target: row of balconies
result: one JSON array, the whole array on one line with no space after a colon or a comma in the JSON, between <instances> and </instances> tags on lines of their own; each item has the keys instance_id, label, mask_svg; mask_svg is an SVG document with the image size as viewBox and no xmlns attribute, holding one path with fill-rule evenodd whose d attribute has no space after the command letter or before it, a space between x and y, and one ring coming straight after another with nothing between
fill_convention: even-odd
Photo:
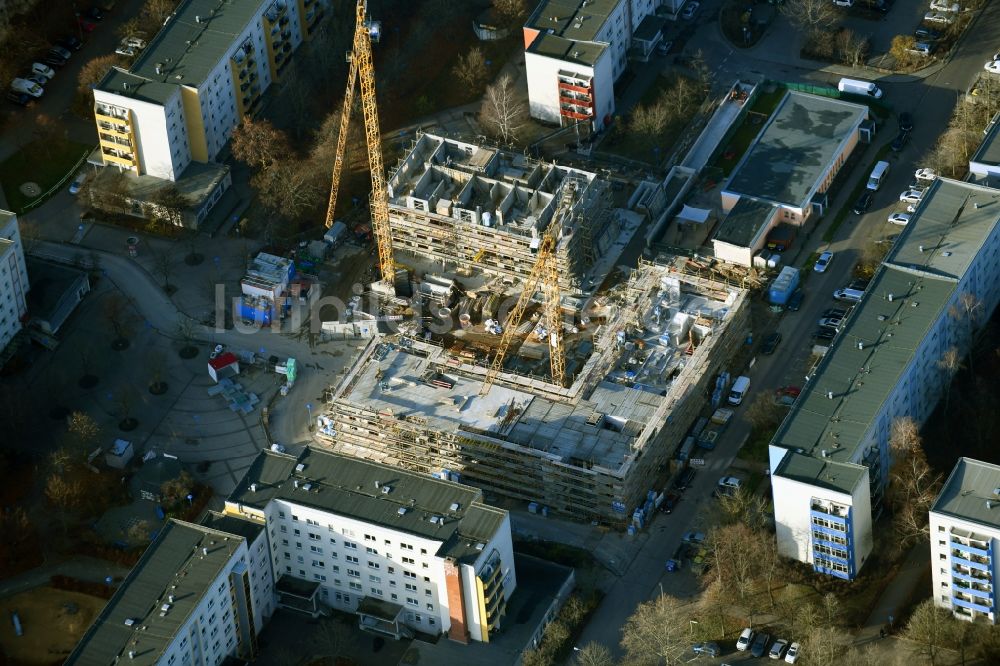
<instances>
[{"instance_id":1,"label":"row of balconies","mask_svg":"<svg viewBox=\"0 0 1000 666\"><path fill-rule=\"evenodd\" d=\"M814 512L825 514L825 515L845 519L849 517L849 511L848 507L832 504L824 504L813 502L810 509Z\"/></svg>"}]
</instances>

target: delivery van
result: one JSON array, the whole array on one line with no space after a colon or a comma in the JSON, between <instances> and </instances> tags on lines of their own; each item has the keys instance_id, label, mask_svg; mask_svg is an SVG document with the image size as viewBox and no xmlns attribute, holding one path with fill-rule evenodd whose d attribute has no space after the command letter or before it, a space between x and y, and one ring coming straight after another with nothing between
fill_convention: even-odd
<instances>
[{"instance_id":1,"label":"delivery van","mask_svg":"<svg viewBox=\"0 0 1000 666\"><path fill-rule=\"evenodd\" d=\"M843 93L847 93L867 96L876 99L881 99L883 95L883 91L874 83L860 80L845 78L841 78L838 84L838 90Z\"/></svg>"},{"instance_id":2,"label":"delivery van","mask_svg":"<svg viewBox=\"0 0 1000 666\"><path fill-rule=\"evenodd\" d=\"M873 191L879 190L883 182L889 171L890 166L887 161L879 161L876 165L871 173L867 183L867 189Z\"/></svg>"},{"instance_id":3,"label":"delivery van","mask_svg":"<svg viewBox=\"0 0 1000 666\"><path fill-rule=\"evenodd\" d=\"M735 381L732 387L728 400L729 404L736 405L740 405L742 402L750 386L750 379L745 376L739 376Z\"/></svg>"}]
</instances>

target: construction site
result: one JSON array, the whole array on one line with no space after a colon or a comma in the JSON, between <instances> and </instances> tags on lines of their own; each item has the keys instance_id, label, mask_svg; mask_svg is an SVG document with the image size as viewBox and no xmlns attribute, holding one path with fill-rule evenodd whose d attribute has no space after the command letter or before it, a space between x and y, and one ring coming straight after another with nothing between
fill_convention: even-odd
<instances>
[{"instance_id":1,"label":"construction site","mask_svg":"<svg viewBox=\"0 0 1000 666\"><path fill-rule=\"evenodd\" d=\"M564 307L577 309L605 278L622 247L624 211L612 209L609 184L591 173L530 158L524 155L424 133L417 138L387 180L389 224L396 261L467 279L496 278L508 285L528 279L537 263L541 240L551 225L556 224L554 257Z\"/></svg>"},{"instance_id":2,"label":"construction site","mask_svg":"<svg viewBox=\"0 0 1000 666\"><path fill-rule=\"evenodd\" d=\"M741 288L680 272L672 266L642 262L623 285L595 300L589 325L563 345L568 364L578 367L568 387L517 369L526 363L517 344L512 345L503 368L491 377L490 352L475 353L462 343L462 332L424 339L403 335L373 338L329 398L325 411L318 419L317 441L335 451L473 484L487 491L581 520L595 520L625 526L653 488L667 480L669 462L687 430L708 405L717 376L745 339L749 322L749 294Z\"/></svg>"}]
</instances>

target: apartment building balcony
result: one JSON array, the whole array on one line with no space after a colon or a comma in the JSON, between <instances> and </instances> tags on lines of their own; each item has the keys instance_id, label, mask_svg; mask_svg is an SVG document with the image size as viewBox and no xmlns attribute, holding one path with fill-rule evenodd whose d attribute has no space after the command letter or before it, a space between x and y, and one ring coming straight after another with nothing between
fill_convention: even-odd
<instances>
[{"instance_id":1,"label":"apartment building balcony","mask_svg":"<svg viewBox=\"0 0 1000 666\"><path fill-rule=\"evenodd\" d=\"M99 104L95 106L95 115L97 115L99 120L106 119L110 122L121 121L128 123L130 119L130 115L128 110Z\"/></svg>"},{"instance_id":2,"label":"apartment building balcony","mask_svg":"<svg viewBox=\"0 0 1000 666\"><path fill-rule=\"evenodd\" d=\"M567 94L564 92L560 92L559 101L562 104L579 106L592 108L593 104L593 100L588 95L584 95L579 93L575 94Z\"/></svg>"},{"instance_id":3,"label":"apartment building balcony","mask_svg":"<svg viewBox=\"0 0 1000 666\"><path fill-rule=\"evenodd\" d=\"M957 541L952 537L949 542L949 547L967 554L980 557L989 560L991 557L991 551L987 548L982 548Z\"/></svg>"},{"instance_id":4,"label":"apartment building balcony","mask_svg":"<svg viewBox=\"0 0 1000 666\"><path fill-rule=\"evenodd\" d=\"M129 127L116 126L112 126L102 123L98 125L99 134L106 134L110 137L129 140L131 139L131 133Z\"/></svg>"},{"instance_id":5,"label":"apartment building balcony","mask_svg":"<svg viewBox=\"0 0 1000 666\"><path fill-rule=\"evenodd\" d=\"M954 566L950 569L952 578L992 589L993 585L992 577L988 573L973 569Z\"/></svg>"},{"instance_id":6,"label":"apartment building balcony","mask_svg":"<svg viewBox=\"0 0 1000 666\"><path fill-rule=\"evenodd\" d=\"M273 24L278 22L280 18L284 15L287 9L287 4L285 0L277 0L271 4L265 12L264 17L269 23Z\"/></svg>"},{"instance_id":7,"label":"apartment building balcony","mask_svg":"<svg viewBox=\"0 0 1000 666\"><path fill-rule=\"evenodd\" d=\"M129 138L116 137L104 135L99 135L99 144L117 150L124 150L130 152L134 152L134 146Z\"/></svg>"},{"instance_id":8,"label":"apartment building balcony","mask_svg":"<svg viewBox=\"0 0 1000 666\"><path fill-rule=\"evenodd\" d=\"M949 539L952 545L962 547L962 546L980 551L983 556L989 557L991 554L991 538L980 536L970 531L954 528L949 532Z\"/></svg>"},{"instance_id":9,"label":"apartment building balcony","mask_svg":"<svg viewBox=\"0 0 1000 666\"><path fill-rule=\"evenodd\" d=\"M567 82L560 80L558 86L559 91L570 91L578 93L590 95L592 91L590 87Z\"/></svg>"},{"instance_id":10,"label":"apartment building balcony","mask_svg":"<svg viewBox=\"0 0 1000 666\"><path fill-rule=\"evenodd\" d=\"M287 25L289 21L289 17L287 15L283 15L279 18L278 22L279 26L283 26Z\"/></svg>"},{"instance_id":11,"label":"apartment building balcony","mask_svg":"<svg viewBox=\"0 0 1000 666\"><path fill-rule=\"evenodd\" d=\"M982 557L975 555L967 555L960 550L952 549L950 554L952 563L962 565L971 569L976 569L982 571L989 571L991 566L988 558Z\"/></svg>"},{"instance_id":12,"label":"apartment building balcony","mask_svg":"<svg viewBox=\"0 0 1000 666\"><path fill-rule=\"evenodd\" d=\"M952 590L957 593L986 600L992 606L994 602L994 597L993 592L989 589L981 589L984 587L979 585L962 581L952 581Z\"/></svg>"},{"instance_id":13,"label":"apartment building balcony","mask_svg":"<svg viewBox=\"0 0 1000 666\"><path fill-rule=\"evenodd\" d=\"M560 113L561 116L577 120L589 120L593 118L592 113L581 113L572 109L561 106Z\"/></svg>"},{"instance_id":14,"label":"apartment building balcony","mask_svg":"<svg viewBox=\"0 0 1000 666\"><path fill-rule=\"evenodd\" d=\"M976 601L971 598L953 594L951 600L953 605L962 608L983 613L992 614L994 611L993 607L985 605Z\"/></svg>"},{"instance_id":15,"label":"apartment building balcony","mask_svg":"<svg viewBox=\"0 0 1000 666\"><path fill-rule=\"evenodd\" d=\"M290 30L286 29L281 32L281 38L286 41L291 39L292 34Z\"/></svg>"}]
</instances>

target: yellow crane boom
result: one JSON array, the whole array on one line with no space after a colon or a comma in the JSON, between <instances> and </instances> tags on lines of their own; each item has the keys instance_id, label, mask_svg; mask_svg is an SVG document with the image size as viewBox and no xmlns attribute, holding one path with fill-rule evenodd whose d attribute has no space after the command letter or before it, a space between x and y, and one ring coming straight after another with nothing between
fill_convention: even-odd
<instances>
[{"instance_id":1,"label":"yellow crane boom","mask_svg":"<svg viewBox=\"0 0 1000 666\"><path fill-rule=\"evenodd\" d=\"M371 225L378 250L382 281L391 285L394 278L394 268L387 192L375 90L375 80L372 53L372 41L378 41L380 25L367 18L366 0L358 0L356 7L356 24L352 50L348 55L350 66L332 175L331 187L325 224L328 229L333 224L344 157L356 82L360 79L361 97L372 186L370 201Z\"/></svg>"}]
</instances>

